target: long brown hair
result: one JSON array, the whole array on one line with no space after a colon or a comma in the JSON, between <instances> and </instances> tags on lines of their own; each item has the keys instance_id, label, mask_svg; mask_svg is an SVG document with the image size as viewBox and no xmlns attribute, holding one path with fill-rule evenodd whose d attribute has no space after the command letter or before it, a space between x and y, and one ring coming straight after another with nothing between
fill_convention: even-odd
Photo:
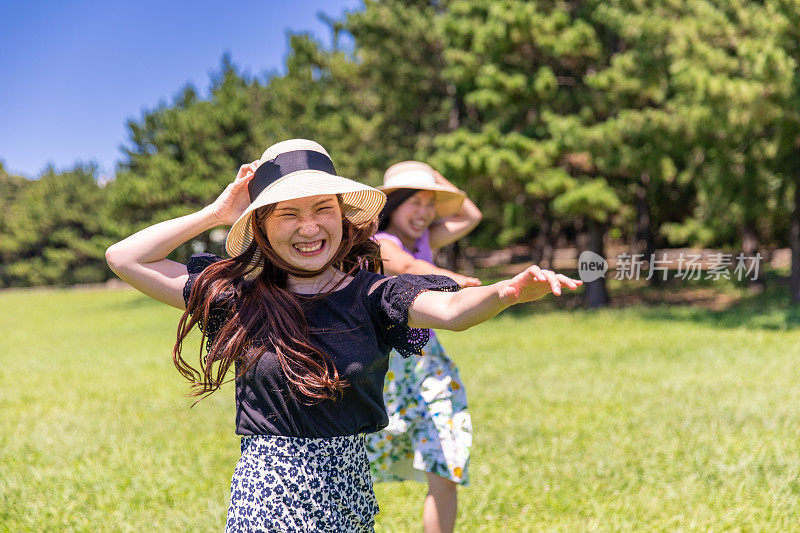
<instances>
[{"instance_id":1,"label":"long brown hair","mask_svg":"<svg viewBox=\"0 0 800 533\"><path fill-rule=\"evenodd\" d=\"M316 275L333 266L351 275L362 269L377 272L382 270L379 245L371 239L375 229L374 221L357 225L342 217L342 242L330 262L318 272L301 271L291 266L278 256L270 244L260 222L268 217L275 208L275 203L255 211L251 221L254 240L242 255L216 262L203 270L194 282L185 311L179 322L177 340L173 350L173 361L178 370L191 384L190 396L205 397L219 389L232 363L240 363L237 377L241 376L268 351L274 351L287 379L301 396L302 403L312 404L327 399L339 399L348 383L339 374L330 357L310 342L308 325L299 299L287 286L288 274L304 277ZM182 358L182 343L197 323L202 325L203 335L196 369ZM225 319L214 337L207 341L206 335L212 313L219 313L221 306L226 313ZM347 278L343 277L338 284L325 293L312 298L321 298L336 288ZM340 209L344 212L345 207L339 198ZM207 354L202 350L207 344Z\"/></svg>"}]
</instances>

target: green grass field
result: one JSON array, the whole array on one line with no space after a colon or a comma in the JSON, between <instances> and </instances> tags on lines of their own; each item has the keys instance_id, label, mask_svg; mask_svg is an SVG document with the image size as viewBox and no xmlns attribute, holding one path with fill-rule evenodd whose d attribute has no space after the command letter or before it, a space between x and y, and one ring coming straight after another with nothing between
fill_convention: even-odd
<instances>
[{"instance_id":1,"label":"green grass field","mask_svg":"<svg viewBox=\"0 0 800 533\"><path fill-rule=\"evenodd\" d=\"M443 344L459 366L468 391L475 430L470 486L460 490L459 531L800 531L800 336L796 314L779 305L752 305L721 313L686 308L638 307L597 312L560 310L534 304L463 333L441 333ZM185 386L170 360L179 313L131 291L4 291L0 299L0 531L222 531L228 496L228 483L238 455L238 439L233 433L233 400L230 386L190 409ZM424 485L405 483L376 486L381 509L378 531L419 531Z\"/></svg>"}]
</instances>

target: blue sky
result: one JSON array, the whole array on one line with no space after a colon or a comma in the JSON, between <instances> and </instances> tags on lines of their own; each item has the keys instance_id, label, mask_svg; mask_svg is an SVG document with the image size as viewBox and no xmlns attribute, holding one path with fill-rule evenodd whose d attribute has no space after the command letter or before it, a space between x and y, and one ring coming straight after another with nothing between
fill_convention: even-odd
<instances>
[{"instance_id":1,"label":"blue sky","mask_svg":"<svg viewBox=\"0 0 800 533\"><path fill-rule=\"evenodd\" d=\"M36 178L49 162L63 170L78 161L97 161L102 175L113 174L117 161L122 157L118 147L126 141L125 121L164 101L168 102L187 83L192 83L205 94L211 72L218 71L223 54L229 52L235 64L255 75L282 70L287 50L287 32L309 31L328 44L331 33L316 15L321 12L336 18L363 5L361 0L323 0L273 1L229 0L225 2L170 0L72 1L0 0L0 159L8 172Z\"/></svg>"}]
</instances>

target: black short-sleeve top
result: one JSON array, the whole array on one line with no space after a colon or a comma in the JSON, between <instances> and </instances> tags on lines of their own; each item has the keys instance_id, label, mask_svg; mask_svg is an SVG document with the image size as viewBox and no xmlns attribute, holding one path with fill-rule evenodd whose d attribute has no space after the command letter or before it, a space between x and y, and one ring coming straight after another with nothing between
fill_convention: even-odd
<instances>
[{"instance_id":1,"label":"black short-sleeve top","mask_svg":"<svg viewBox=\"0 0 800 533\"><path fill-rule=\"evenodd\" d=\"M275 435L299 437L330 437L375 432L385 427L388 422L383 399L383 384L388 365L389 353L393 347L404 356L418 354L428 340L428 330L407 327L408 309L418 294L426 290L456 291L461 288L448 277L404 275L389 278L362 270L355 275L349 284L318 300L307 300L304 306L312 343L331 358L340 376L349 382L340 400L326 400L310 405L305 404L287 380L274 352L268 349L246 373L235 380L236 414L236 433L243 435ZM195 254L187 265L190 276L184 288L184 298L187 302L194 282L200 272L222 258L209 254ZM212 307L206 333L212 340L230 314L235 299L228 298L224 303ZM370 293L370 288L383 278L387 278Z\"/></svg>"}]
</instances>

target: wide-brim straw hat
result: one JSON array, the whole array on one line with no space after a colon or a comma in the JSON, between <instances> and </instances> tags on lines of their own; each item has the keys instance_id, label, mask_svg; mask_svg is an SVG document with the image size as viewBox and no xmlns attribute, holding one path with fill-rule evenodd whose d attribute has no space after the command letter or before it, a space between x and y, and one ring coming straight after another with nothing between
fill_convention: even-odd
<instances>
[{"instance_id":1,"label":"wide-brim straw hat","mask_svg":"<svg viewBox=\"0 0 800 533\"><path fill-rule=\"evenodd\" d=\"M343 215L356 225L376 219L386 201L384 193L376 189L352 180L338 176L328 153L323 147L314 141L303 139L292 139L269 146L260 159L261 163L248 185L251 203L230 229L226 242L226 251L232 257L240 255L250 246L253 240L252 220L254 211L261 207L284 201L320 195L340 195L343 203Z\"/></svg>"},{"instance_id":2,"label":"wide-brim straw hat","mask_svg":"<svg viewBox=\"0 0 800 533\"><path fill-rule=\"evenodd\" d=\"M444 218L456 214L460 209L467 195L464 191L445 185L437 183L434 169L428 164L417 161L404 161L392 165L385 171L383 183L378 189L388 195L393 192L400 189L428 190L434 192L434 201L437 217Z\"/></svg>"}]
</instances>

